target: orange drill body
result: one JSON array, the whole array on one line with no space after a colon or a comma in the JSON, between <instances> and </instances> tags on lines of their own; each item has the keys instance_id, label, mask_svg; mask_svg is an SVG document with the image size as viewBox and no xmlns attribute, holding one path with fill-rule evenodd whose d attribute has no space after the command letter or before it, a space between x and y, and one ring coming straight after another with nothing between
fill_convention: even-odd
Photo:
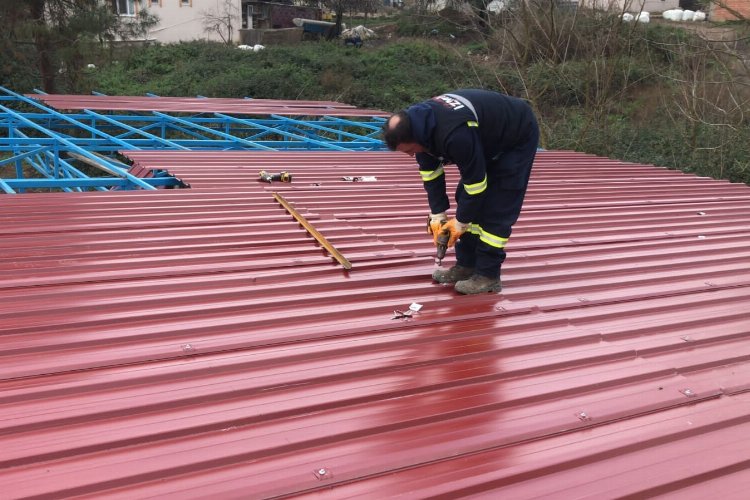
<instances>
[{"instance_id":1,"label":"orange drill body","mask_svg":"<svg viewBox=\"0 0 750 500\"><path fill-rule=\"evenodd\" d=\"M448 243L450 239L450 231L446 229L441 231L437 238L436 242L436 246L437 250L436 253L436 257L438 261L438 265L442 265L442 261L445 256L448 247Z\"/></svg>"}]
</instances>

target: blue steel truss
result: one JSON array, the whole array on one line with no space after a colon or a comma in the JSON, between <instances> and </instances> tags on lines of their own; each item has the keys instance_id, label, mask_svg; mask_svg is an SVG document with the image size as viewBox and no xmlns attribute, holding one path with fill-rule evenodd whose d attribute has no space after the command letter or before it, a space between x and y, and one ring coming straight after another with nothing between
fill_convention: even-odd
<instances>
[{"instance_id":1,"label":"blue steel truss","mask_svg":"<svg viewBox=\"0 0 750 500\"><path fill-rule=\"evenodd\" d=\"M131 150L307 150L371 151L385 149L378 136L384 120L378 117L351 119L326 116L305 120L276 115L263 118L230 115L225 113L171 114L155 111L144 113L82 111L63 113L37 101L0 86L0 127L7 132L0 139L0 191L10 194L21 193L29 189L63 191L154 189L180 186L180 182L164 171L154 171L152 177L141 178L128 173L129 166L117 159L117 152Z\"/></svg>"}]
</instances>

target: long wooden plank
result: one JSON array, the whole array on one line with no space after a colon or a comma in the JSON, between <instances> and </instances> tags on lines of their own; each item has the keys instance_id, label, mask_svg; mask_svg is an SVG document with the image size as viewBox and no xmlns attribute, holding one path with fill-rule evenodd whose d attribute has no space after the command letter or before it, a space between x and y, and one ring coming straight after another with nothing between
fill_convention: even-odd
<instances>
[{"instance_id":1,"label":"long wooden plank","mask_svg":"<svg viewBox=\"0 0 750 500\"><path fill-rule=\"evenodd\" d=\"M273 196L308 232L347 270L352 269L352 264L311 224L293 207L291 206L283 196L275 192Z\"/></svg>"}]
</instances>

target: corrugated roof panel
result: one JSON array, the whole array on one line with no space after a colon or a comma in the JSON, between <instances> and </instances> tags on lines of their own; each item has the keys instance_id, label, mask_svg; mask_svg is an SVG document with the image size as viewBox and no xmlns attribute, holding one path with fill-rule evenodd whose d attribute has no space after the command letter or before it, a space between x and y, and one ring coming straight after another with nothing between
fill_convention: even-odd
<instances>
[{"instance_id":1,"label":"corrugated roof panel","mask_svg":"<svg viewBox=\"0 0 750 500\"><path fill-rule=\"evenodd\" d=\"M386 117L390 114L377 110L359 109L351 105L330 101L281 100L265 99L163 97L129 96L46 94L27 94L26 97L33 98L57 109L70 110L80 110L85 109L96 110L149 111L244 114L248 115L317 116L364 117Z\"/></svg>"},{"instance_id":2,"label":"corrugated roof panel","mask_svg":"<svg viewBox=\"0 0 750 500\"><path fill-rule=\"evenodd\" d=\"M140 152L126 152L141 170L165 169L189 182L193 188L157 191L2 196L0 308L0 478L11 498L78 496L94 498L263 498L295 495L326 498L451 497L462 496L522 498L698 497L713 487L727 498L743 498L748 479L750 403L750 248L750 187L569 152L539 152L523 214L515 228L503 274L503 293L466 297L430 281L435 250L424 233L426 202L413 159L394 153ZM346 272L272 198L278 191L353 263ZM292 171L293 183L262 184L256 177L259 169ZM414 302L424 305L411 319L391 319ZM376 176L375 182L345 182L344 176Z\"/></svg>"}]
</instances>

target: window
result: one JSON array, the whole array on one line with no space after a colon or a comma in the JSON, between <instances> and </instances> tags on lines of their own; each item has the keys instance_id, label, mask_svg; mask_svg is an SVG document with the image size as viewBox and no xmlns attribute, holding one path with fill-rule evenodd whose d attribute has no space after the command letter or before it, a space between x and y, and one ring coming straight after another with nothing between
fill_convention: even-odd
<instances>
[{"instance_id":1,"label":"window","mask_svg":"<svg viewBox=\"0 0 750 500\"><path fill-rule=\"evenodd\" d=\"M116 0L116 10L118 15L125 16L135 16L136 12L135 11L135 0Z\"/></svg>"},{"instance_id":2,"label":"window","mask_svg":"<svg viewBox=\"0 0 750 500\"><path fill-rule=\"evenodd\" d=\"M150 0L150 4L152 7L155 6L161 6L161 0Z\"/></svg>"},{"instance_id":3,"label":"window","mask_svg":"<svg viewBox=\"0 0 750 500\"><path fill-rule=\"evenodd\" d=\"M181 0L180 5L181 6L191 6L192 8L192 0Z\"/></svg>"}]
</instances>

